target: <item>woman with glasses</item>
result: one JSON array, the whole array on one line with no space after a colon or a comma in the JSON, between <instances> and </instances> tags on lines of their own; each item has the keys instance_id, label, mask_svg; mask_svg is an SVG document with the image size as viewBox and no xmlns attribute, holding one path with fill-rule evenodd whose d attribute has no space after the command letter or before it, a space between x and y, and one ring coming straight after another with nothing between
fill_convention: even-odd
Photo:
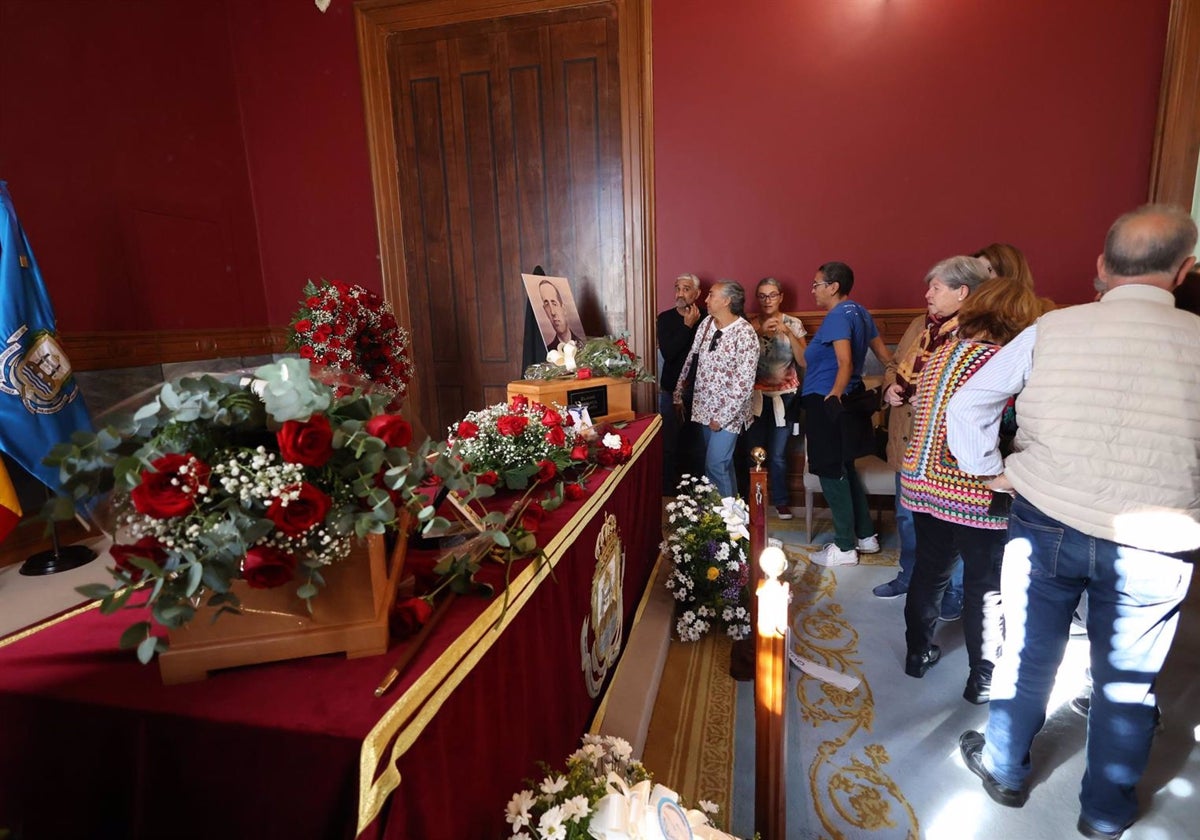
<instances>
[{"instance_id":1,"label":"woman with glasses","mask_svg":"<svg viewBox=\"0 0 1200 840\"><path fill-rule=\"evenodd\" d=\"M704 301L709 315L698 326L685 372L695 365L691 420L700 425L706 445L705 472L723 497L736 495L736 478L733 466L733 456L739 434L748 426L751 418L751 396L759 354L759 341L754 329L743 317L745 294L739 283L722 279L713 285ZM676 409L683 414L683 384L687 377L681 376L674 394Z\"/></svg>"},{"instance_id":2,"label":"woman with glasses","mask_svg":"<svg viewBox=\"0 0 1200 840\"><path fill-rule=\"evenodd\" d=\"M755 418L747 436L747 447L761 446L766 450L770 501L781 520L791 520L793 516L788 506L787 470L785 457L789 434L789 420L800 382L797 360L802 359L806 346L806 332L800 320L782 313L782 289L777 279L768 277L760 281L757 288L757 298L760 312L748 320L759 337L760 349L752 399L752 410Z\"/></svg>"},{"instance_id":3,"label":"woman with glasses","mask_svg":"<svg viewBox=\"0 0 1200 840\"><path fill-rule=\"evenodd\" d=\"M817 306L828 312L804 353L806 368L801 397L806 416L807 467L818 479L834 520L835 541L809 557L812 562L825 566L851 565L858 562L858 552L878 553L879 545L872 523L864 487L853 461L871 450L871 417L844 413L841 397L863 389L862 374L868 348L886 365L893 359L867 310L848 298L854 283L854 272L843 262L829 262L819 267L811 290Z\"/></svg>"}]
</instances>

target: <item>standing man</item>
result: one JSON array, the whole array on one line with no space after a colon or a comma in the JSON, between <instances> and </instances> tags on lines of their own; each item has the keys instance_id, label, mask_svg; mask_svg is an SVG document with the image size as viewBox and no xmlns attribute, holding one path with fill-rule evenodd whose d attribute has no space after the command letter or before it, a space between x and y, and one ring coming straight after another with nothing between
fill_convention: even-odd
<instances>
[{"instance_id":1,"label":"standing man","mask_svg":"<svg viewBox=\"0 0 1200 840\"><path fill-rule=\"evenodd\" d=\"M1172 292L1195 263L1196 225L1183 210L1152 204L1120 217L1109 230L1097 271L1107 290L1097 302L1049 312L995 355L949 402L948 443L964 472L991 477L994 490L1015 491L1001 580L1007 632L1004 652L995 671L987 731L968 731L959 738L962 757L991 797L1004 806L1019 807L1026 802L1030 744L1043 725L1048 698L1065 649L1073 610L1086 591L1093 685L1078 831L1086 837L1116 840L1138 817L1134 787L1145 769L1155 726L1154 682L1171 645L1193 567L1185 557L1200 544L1200 317L1175 309ZM997 447L999 420L1008 396L1018 394L1016 451L1002 463Z\"/></svg>"},{"instance_id":2,"label":"standing man","mask_svg":"<svg viewBox=\"0 0 1200 840\"><path fill-rule=\"evenodd\" d=\"M546 316L549 318L554 334L547 342L547 349L553 349L559 345L573 341L581 349L586 339L580 335L575 335L571 328L564 304L557 286L549 280L542 280L539 284L539 293Z\"/></svg>"},{"instance_id":3,"label":"standing man","mask_svg":"<svg viewBox=\"0 0 1200 840\"><path fill-rule=\"evenodd\" d=\"M698 475L702 467L699 454L700 438L697 429L684 418L679 417L673 404L673 393L689 355L698 324L707 313L705 307L698 302L700 294L700 282L696 274L682 274L674 281L675 305L657 315L657 341L662 360L659 381L658 409L662 418L664 454L663 463L663 495L675 495L681 471ZM690 413L691 395L690 388L685 395L685 407Z\"/></svg>"}]
</instances>

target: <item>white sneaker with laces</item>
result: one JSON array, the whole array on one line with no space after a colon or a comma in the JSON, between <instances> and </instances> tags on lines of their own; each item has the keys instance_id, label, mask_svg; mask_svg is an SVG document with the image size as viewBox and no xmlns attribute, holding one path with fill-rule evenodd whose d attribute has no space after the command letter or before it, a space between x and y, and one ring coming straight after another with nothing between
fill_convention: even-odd
<instances>
[{"instance_id":1,"label":"white sneaker with laces","mask_svg":"<svg viewBox=\"0 0 1200 840\"><path fill-rule=\"evenodd\" d=\"M878 553L880 550L880 546L877 535L873 535L868 537L858 539L856 548L859 553L870 554Z\"/></svg>"},{"instance_id":2,"label":"white sneaker with laces","mask_svg":"<svg viewBox=\"0 0 1200 840\"><path fill-rule=\"evenodd\" d=\"M854 565L858 563L858 556L856 550L841 551L834 543L830 543L819 551L809 555L809 560L814 564L827 567Z\"/></svg>"}]
</instances>

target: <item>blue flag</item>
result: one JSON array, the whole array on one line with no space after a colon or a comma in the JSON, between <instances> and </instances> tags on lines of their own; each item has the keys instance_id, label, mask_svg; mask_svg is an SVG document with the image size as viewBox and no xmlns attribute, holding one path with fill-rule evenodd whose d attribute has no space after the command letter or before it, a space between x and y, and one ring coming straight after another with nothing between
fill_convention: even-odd
<instances>
[{"instance_id":1,"label":"blue flag","mask_svg":"<svg viewBox=\"0 0 1200 840\"><path fill-rule=\"evenodd\" d=\"M57 469L44 466L42 461L54 444L68 440L76 429L92 430L91 420L68 359L57 339L54 314L29 243L19 223L6 183L0 180L0 449L57 493L61 488Z\"/></svg>"}]
</instances>

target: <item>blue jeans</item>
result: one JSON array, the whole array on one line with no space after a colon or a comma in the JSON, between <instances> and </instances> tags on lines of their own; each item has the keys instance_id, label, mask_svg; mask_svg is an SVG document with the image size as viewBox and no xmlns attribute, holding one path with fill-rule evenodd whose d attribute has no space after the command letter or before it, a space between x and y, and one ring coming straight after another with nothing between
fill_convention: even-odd
<instances>
[{"instance_id":1,"label":"blue jeans","mask_svg":"<svg viewBox=\"0 0 1200 840\"><path fill-rule=\"evenodd\" d=\"M910 584L916 561L916 534L913 522L913 513L901 503L901 476L897 471L895 481L895 519L900 545L899 565L900 569L895 580L907 590ZM952 571L949 585L946 591L960 602L963 600L963 565L960 558L956 560Z\"/></svg>"},{"instance_id":2,"label":"blue jeans","mask_svg":"<svg viewBox=\"0 0 1200 840\"><path fill-rule=\"evenodd\" d=\"M1006 626L1005 651L994 673L983 765L1003 786L1022 788L1030 772L1029 747L1044 723L1047 703L1068 638L1072 615L1084 591L1088 598L1088 629L1093 687L1089 717L1085 769L1080 796L1082 816L1096 829L1112 832L1124 827L1138 816L1134 788L1145 769L1155 725L1154 681L1168 652L1177 627L1179 607L1190 582L1193 567L1179 557L1142 550L1090 536L1056 521L1018 496L1012 509L1002 572L1002 595Z\"/></svg>"},{"instance_id":3,"label":"blue jeans","mask_svg":"<svg viewBox=\"0 0 1200 840\"><path fill-rule=\"evenodd\" d=\"M736 477L733 464L733 456L738 437L736 433L722 429L713 432L706 423L702 428L706 447L705 464L705 474L716 486L722 497L736 496Z\"/></svg>"},{"instance_id":4,"label":"blue jeans","mask_svg":"<svg viewBox=\"0 0 1200 840\"><path fill-rule=\"evenodd\" d=\"M786 507L789 503L786 457L790 428L786 419L790 414L793 403L797 397L794 393L781 396L784 408L785 420L783 426L776 426L773 407L771 398L764 398L762 414L755 419L748 433L748 448L763 446L767 453L768 488L771 504L777 507Z\"/></svg>"}]
</instances>

